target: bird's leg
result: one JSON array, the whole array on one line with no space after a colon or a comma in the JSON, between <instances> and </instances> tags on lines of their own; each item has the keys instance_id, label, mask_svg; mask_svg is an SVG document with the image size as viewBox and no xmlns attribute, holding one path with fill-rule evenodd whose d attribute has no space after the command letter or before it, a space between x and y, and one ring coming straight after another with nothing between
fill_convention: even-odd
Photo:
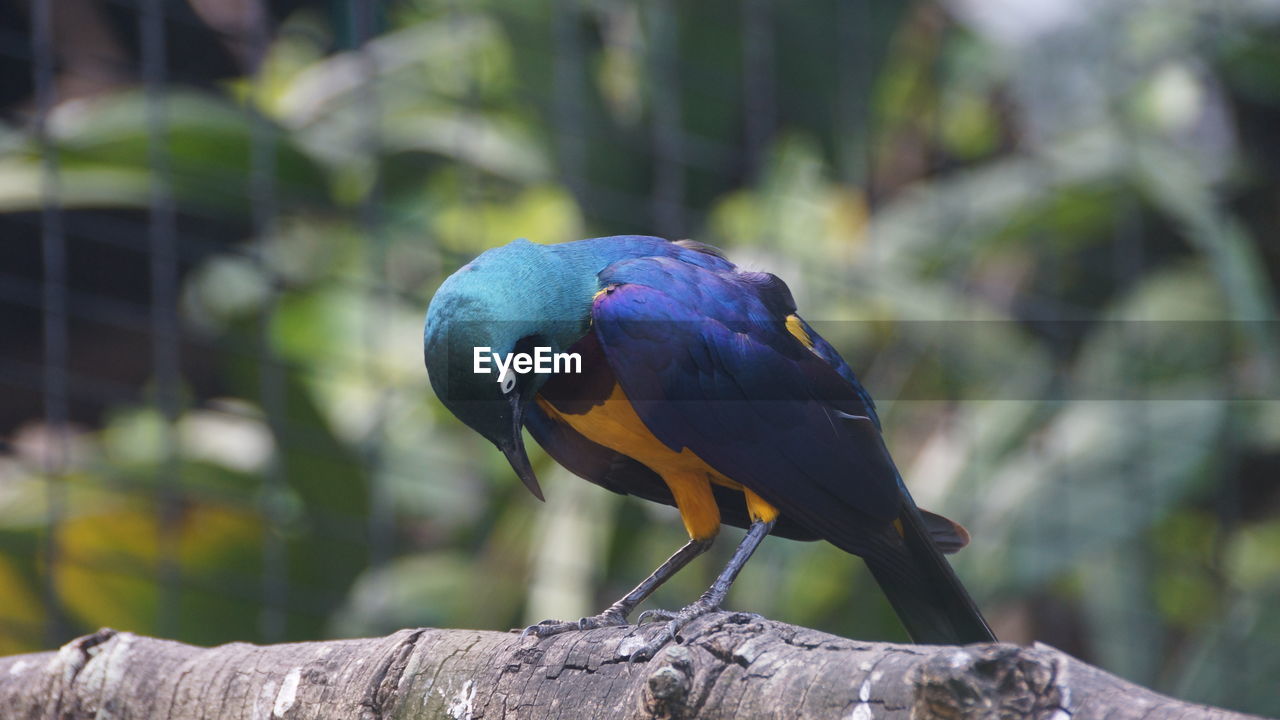
<instances>
[{"instance_id":1,"label":"bird's leg","mask_svg":"<svg viewBox=\"0 0 1280 720\"><path fill-rule=\"evenodd\" d=\"M521 635L534 635L538 637L546 637L564 632L627 624L627 618L634 608L667 580L713 544L713 538L692 539L678 550L652 573L632 590L598 615L582 618L575 622L566 622L547 620L525 628Z\"/></svg>"},{"instance_id":2,"label":"bird's leg","mask_svg":"<svg viewBox=\"0 0 1280 720\"><path fill-rule=\"evenodd\" d=\"M755 520L724 569L708 589L695 602L676 612L649 610L641 614L638 623L644 623L647 617L668 622L663 632L632 653L631 660L649 659L669 641L676 638L683 627L698 617L719 610L728 591L745 564L762 541L773 528L775 521Z\"/></svg>"}]
</instances>

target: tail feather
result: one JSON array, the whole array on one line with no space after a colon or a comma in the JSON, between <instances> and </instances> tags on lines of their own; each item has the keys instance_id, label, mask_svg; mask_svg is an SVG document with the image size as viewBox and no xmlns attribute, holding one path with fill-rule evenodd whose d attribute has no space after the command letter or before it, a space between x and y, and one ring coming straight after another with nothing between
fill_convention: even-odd
<instances>
[{"instance_id":1,"label":"tail feather","mask_svg":"<svg viewBox=\"0 0 1280 720\"><path fill-rule=\"evenodd\" d=\"M914 642L929 644L961 644L997 641L976 605L930 536L930 531L920 511L909 502L900 517L901 540L874 552L864 553L864 559Z\"/></svg>"},{"instance_id":2,"label":"tail feather","mask_svg":"<svg viewBox=\"0 0 1280 720\"><path fill-rule=\"evenodd\" d=\"M970 541L969 533L963 526L948 518L928 511L921 508L917 508L922 518L924 526L937 547L943 554L952 554L966 547Z\"/></svg>"}]
</instances>

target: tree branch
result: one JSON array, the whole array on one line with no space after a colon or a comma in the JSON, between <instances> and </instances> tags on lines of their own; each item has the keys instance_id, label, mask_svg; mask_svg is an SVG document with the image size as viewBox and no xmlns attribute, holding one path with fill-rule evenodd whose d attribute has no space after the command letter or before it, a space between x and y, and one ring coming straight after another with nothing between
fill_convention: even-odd
<instances>
[{"instance_id":1,"label":"tree branch","mask_svg":"<svg viewBox=\"0 0 1280 720\"><path fill-rule=\"evenodd\" d=\"M497 632L425 629L404 630L384 638L260 646L237 643L207 649L105 629L73 641L58 651L0 658L0 717L7 719L68 718L254 719L281 718L455 718L735 718L778 717L936 720L966 718L1030 718L1050 720L1201 718L1228 720L1247 716L1170 699L1122 680L1042 644L1029 649L1006 644L953 647L865 643L743 614L717 613L686 627L684 644L670 644L648 663L628 663L625 654L660 626L625 627L570 633L542 640Z\"/></svg>"}]
</instances>

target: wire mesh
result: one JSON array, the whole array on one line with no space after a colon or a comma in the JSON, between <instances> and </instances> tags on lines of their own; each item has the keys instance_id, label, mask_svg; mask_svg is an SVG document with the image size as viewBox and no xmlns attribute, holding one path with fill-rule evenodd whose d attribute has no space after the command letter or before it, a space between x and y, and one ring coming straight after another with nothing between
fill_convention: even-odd
<instances>
[{"instance_id":1,"label":"wire mesh","mask_svg":"<svg viewBox=\"0 0 1280 720\"><path fill-rule=\"evenodd\" d=\"M32 37L36 52L33 64L37 111L35 131L43 160L41 178L41 246L43 265L43 314L44 368L43 377L44 419L52 438L43 470L45 474L48 532L43 550L44 564L42 599L48 613L45 632L46 639L60 638L66 630L60 611L60 598L53 571L60 557L56 531L61 520L63 503L62 491L57 477L62 469L65 450L61 445L67 419L67 353L65 247L60 208L57 201L58 163L56 151L49 146L46 133L49 112L56 100L53 83L52 28L52 11L49 3L37 3L32 14Z\"/></svg>"}]
</instances>

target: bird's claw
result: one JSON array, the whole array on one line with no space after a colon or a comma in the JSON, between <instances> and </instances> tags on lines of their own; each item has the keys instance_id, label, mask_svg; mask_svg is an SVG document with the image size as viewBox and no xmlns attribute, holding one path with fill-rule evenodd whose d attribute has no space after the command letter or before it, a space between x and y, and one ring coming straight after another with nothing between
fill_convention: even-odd
<instances>
[{"instance_id":1,"label":"bird's claw","mask_svg":"<svg viewBox=\"0 0 1280 720\"><path fill-rule=\"evenodd\" d=\"M649 620L657 622L667 622L664 628L657 634L631 653L629 660L635 662L650 659L667 644L673 640L680 641L680 631L692 621L702 616L719 610L719 605L702 598L680 610L675 612L657 609L644 611L637 620L637 624L642 624Z\"/></svg>"},{"instance_id":2,"label":"bird's claw","mask_svg":"<svg viewBox=\"0 0 1280 720\"><path fill-rule=\"evenodd\" d=\"M619 613L611 610L607 610L599 614L581 618L576 621L545 620L525 628L521 633L521 637L527 637L531 635L538 638L544 638L567 632L596 629L605 627L627 625L626 618Z\"/></svg>"},{"instance_id":3,"label":"bird's claw","mask_svg":"<svg viewBox=\"0 0 1280 720\"><path fill-rule=\"evenodd\" d=\"M637 618L637 626L651 622L667 622L675 619L678 613L661 609L650 609L642 612Z\"/></svg>"},{"instance_id":4,"label":"bird's claw","mask_svg":"<svg viewBox=\"0 0 1280 720\"><path fill-rule=\"evenodd\" d=\"M562 628L569 623L548 619L526 627L520 633L520 637L524 638L531 635L540 638L566 631Z\"/></svg>"}]
</instances>

